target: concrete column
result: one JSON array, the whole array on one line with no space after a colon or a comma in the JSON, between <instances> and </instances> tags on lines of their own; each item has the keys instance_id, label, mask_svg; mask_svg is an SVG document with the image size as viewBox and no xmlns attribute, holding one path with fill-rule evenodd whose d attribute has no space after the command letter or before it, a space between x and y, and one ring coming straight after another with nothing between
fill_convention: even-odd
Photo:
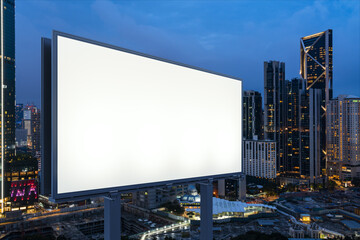
<instances>
[{"instance_id":1,"label":"concrete column","mask_svg":"<svg viewBox=\"0 0 360 240\"><path fill-rule=\"evenodd\" d=\"M201 217L200 226L200 240L212 240L213 238L213 185L211 180L209 183L206 183L200 184L200 194L201 200L200 219Z\"/></svg>"},{"instance_id":2,"label":"concrete column","mask_svg":"<svg viewBox=\"0 0 360 240\"><path fill-rule=\"evenodd\" d=\"M104 239L107 240L120 240L121 238L121 200L120 193L113 193L115 194L110 194L110 196L108 197L104 197Z\"/></svg>"},{"instance_id":3,"label":"concrete column","mask_svg":"<svg viewBox=\"0 0 360 240\"><path fill-rule=\"evenodd\" d=\"M243 174L240 174L238 182L238 200L243 201L246 199L246 178L245 174L241 173Z\"/></svg>"},{"instance_id":4,"label":"concrete column","mask_svg":"<svg viewBox=\"0 0 360 240\"><path fill-rule=\"evenodd\" d=\"M225 179L221 179L219 180L218 181L218 193L219 197L224 198L225 196Z\"/></svg>"}]
</instances>

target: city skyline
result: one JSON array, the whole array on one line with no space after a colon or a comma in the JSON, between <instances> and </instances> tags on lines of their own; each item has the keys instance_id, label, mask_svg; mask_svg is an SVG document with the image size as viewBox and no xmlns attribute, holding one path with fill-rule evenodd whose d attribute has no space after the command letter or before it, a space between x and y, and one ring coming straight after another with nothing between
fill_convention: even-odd
<instances>
[{"instance_id":1,"label":"city skyline","mask_svg":"<svg viewBox=\"0 0 360 240\"><path fill-rule=\"evenodd\" d=\"M357 67L360 63L359 54L352 54L360 51L359 46L353 43L360 41L360 32L355 30L360 28L360 3L353 1L342 2L338 1L327 2L323 1L292 3L280 1L277 4L262 2L263 8L254 8L260 3L240 2L221 3L209 1L205 6L197 2L185 3L181 2L158 2L154 4L146 2L124 2L120 5L108 0L104 1L59 2L37 1L18 1L16 11L17 83L17 103L33 103L40 106L40 36L50 37L52 29L68 32L142 52L242 78L244 82L244 90L255 90L263 93L263 62L273 60L286 62L286 76L288 80L299 76L300 56L298 49L300 37L330 29L334 30L334 97L340 94L360 95L360 71Z\"/></svg>"},{"instance_id":2,"label":"city skyline","mask_svg":"<svg viewBox=\"0 0 360 240\"><path fill-rule=\"evenodd\" d=\"M352 0L256 1L144 1L88 0L78 1L0 0L0 66L1 94L0 239L162 239L166 240L185 239L278 239L358 239L360 227L360 96L360 2Z\"/></svg>"}]
</instances>

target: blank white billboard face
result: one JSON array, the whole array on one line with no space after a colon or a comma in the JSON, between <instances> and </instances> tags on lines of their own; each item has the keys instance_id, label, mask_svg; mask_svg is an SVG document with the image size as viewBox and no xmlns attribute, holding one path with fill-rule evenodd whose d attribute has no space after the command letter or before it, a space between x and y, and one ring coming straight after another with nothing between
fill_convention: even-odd
<instances>
[{"instance_id":1,"label":"blank white billboard face","mask_svg":"<svg viewBox=\"0 0 360 240\"><path fill-rule=\"evenodd\" d=\"M57 118L56 169L57 194L61 194L158 182L241 172L241 134L242 126L241 106L242 88L241 81L175 64L63 36L57 35Z\"/></svg>"}]
</instances>

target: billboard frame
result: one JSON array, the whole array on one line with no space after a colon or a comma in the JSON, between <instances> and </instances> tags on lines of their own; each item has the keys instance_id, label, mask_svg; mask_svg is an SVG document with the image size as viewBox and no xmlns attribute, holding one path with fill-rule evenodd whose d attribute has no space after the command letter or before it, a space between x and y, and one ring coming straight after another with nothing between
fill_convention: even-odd
<instances>
[{"instance_id":1,"label":"billboard frame","mask_svg":"<svg viewBox=\"0 0 360 240\"><path fill-rule=\"evenodd\" d=\"M54 30L52 34L51 63L51 89L46 89L46 91L51 91L51 173L51 195L50 199L55 202L74 201L87 199L91 197L96 197L107 196L111 193L120 192L124 193L165 186L192 183L208 182L210 179L215 180L229 178L237 178L240 176L240 172L235 172L222 174L191 178L180 179L149 183L140 184L105 188L58 194L57 187L58 183L57 166L57 154L57 133L58 129L57 120L57 107L58 103L57 94L57 83L58 79L57 58L58 37L64 37L75 40L132 54L184 67L228 78L239 81L242 89L242 79L235 77L184 64L177 62L127 49L93 40ZM240 143L241 152L240 150L239 169L242 170L242 143ZM240 124L240 139L242 142L242 118ZM242 96L240 99L240 111L242 117Z\"/></svg>"}]
</instances>

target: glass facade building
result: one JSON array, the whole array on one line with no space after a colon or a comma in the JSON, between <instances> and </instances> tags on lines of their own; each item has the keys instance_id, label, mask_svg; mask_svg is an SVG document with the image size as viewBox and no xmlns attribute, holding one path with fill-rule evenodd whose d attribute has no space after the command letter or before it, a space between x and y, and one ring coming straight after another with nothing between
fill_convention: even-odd
<instances>
[{"instance_id":1,"label":"glass facade building","mask_svg":"<svg viewBox=\"0 0 360 240\"><path fill-rule=\"evenodd\" d=\"M1 89L0 93L1 97L0 108L1 122L0 126L1 130L1 137L0 141L1 153L0 151L1 159L1 165L0 190L1 212L10 210L10 189L11 173L9 169L9 164L14 160L15 150L15 4L14 0L0 0L1 2L0 20L1 24L0 42L1 62L0 74L1 84Z\"/></svg>"},{"instance_id":2,"label":"glass facade building","mask_svg":"<svg viewBox=\"0 0 360 240\"><path fill-rule=\"evenodd\" d=\"M326 107L328 102L332 97L332 72L333 68L332 51L332 30L325 31L304 37L300 39L300 73L301 77L305 82L305 89L303 89L301 98L303 102L301 105L300 138L301 150L300 148L301 171L301 175L307 178L310 178L310 182L315 182L326 174Z\"/></svg>"},{"instance_id":3,"label":"glass facade building","mask_svg":"<svg viewBox=\"0 0 360 240\"><path fill-rule=\"evenodd\" d=\"M300 103L301 99L300 97L301 91L303 87L303 80L299 78L295 78L288 82L287 90L288 94L287 98L288 98L287 129L288 136L287 139L287 159L288 159L286 167L286 172L288 176L296 177L300 177L300 133L299 129L300 119Z\"/></svg>"},{"instance_id":4,"label":"glass facade building","mask_svg":"<svg viewBox=\"0 0 360 240\"><path fill-rule=\"evenodd\" d=\"M267 62L264 62L264 139L269 140L273 140L277 142L277 171L280 175L286 171L285 166L287 159L287 138L286 134L287 116L287 82L285 79L285 63L276 61L271 61Z\"/></svg>"}]
</instances>

